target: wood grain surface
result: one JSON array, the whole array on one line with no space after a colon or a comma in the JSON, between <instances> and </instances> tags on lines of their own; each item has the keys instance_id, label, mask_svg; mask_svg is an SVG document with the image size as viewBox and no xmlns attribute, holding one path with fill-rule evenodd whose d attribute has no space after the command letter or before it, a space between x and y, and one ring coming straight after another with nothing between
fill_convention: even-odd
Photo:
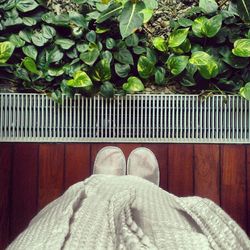
<instances>
[{"instance_id":1,"label":"wood grain surface","mask_svg":"<svg viewBox=\"0 0 250 250\"><path fill-rule=\"evenodd\" d=\"M199 144L194 146L194 185L194 189L195 195L208 198L220 205L220 165L219 167L220 161L220 150L219 145L213 145L211 144L207 145L203 144L203 145Z\"/></svg>"}]
</instances>

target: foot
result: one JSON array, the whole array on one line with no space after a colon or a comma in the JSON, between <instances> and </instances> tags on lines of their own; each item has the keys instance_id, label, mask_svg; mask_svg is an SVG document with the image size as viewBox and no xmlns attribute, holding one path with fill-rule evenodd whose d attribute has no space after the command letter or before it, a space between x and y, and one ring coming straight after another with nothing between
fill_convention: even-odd
<instances>
[{"instance_id":1,"label":"foot","mask_svg":"<svg viewBox=\"0 0 250 250\"><path fill-rule=\"evenodd\" d=\"M131 152L128 158L127 167L127 174L129 175L133 175L141 177L150 181L154 183L159 186L159 176L160 176L159 172L159 168L157 160L153 152L147 148L143 147L138 147L140 148L137 148Z\"/></svg>"},{"instance_id":2,"label":"foot","mask_svg":"<svg viewBox=\"0 0 250 250\"><path fill-rule=\"evenodd\" d=\"M93 174L99 174L116 175L120 176L121 175L125 175L126 173L126 160L124 155L120 148L112 146L109 146L102 148L98 153L95 160L93 168Z\"/></svg>"}]
</instances>

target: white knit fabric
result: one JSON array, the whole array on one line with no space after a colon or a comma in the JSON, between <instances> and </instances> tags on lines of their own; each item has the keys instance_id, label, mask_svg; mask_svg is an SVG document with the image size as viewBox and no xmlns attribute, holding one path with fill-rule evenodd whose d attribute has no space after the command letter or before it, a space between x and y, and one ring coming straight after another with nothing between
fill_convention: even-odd
<instances>
[{"instance_id":1,"label":"white knit fabric","mask_svg":"<svg viewBox=\"0 0 250 250\"><path fill-rule=\"evenodd\" d=\"M168 249L173 250L177 249L196 250L211 249L234 250L245 250L250 249L250 242L247 236L243 231L227 214L211 201L196 197L180 198L168 193L155 185L139 177L131 176L118 176L94 175L89 178L70 187L63 195L43 209L30 223L29 227L9 246L7 250L56 250L60 249L71 250L108 250L116 249L121 250L125 249L132 250L146 249L150 250L159 249Z\"/></svg>"}]
</instances>

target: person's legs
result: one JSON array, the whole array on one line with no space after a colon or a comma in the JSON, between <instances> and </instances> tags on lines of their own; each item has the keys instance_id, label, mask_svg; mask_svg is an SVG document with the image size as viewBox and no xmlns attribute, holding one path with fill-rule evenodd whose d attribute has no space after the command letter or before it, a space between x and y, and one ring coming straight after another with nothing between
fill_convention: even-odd
<instances>
[{"instance_id":1,"label":"person's legs","mask_svg":"<svg viewBox=\"0 0 250 250\"><path fill-rule=\"evenodd\" d=\"M160 176L158 163L156 158L154 154L150 149L144 147L140 147L138 148L137 148L131 152L128 158L127 165L127 175L132 175L141 177L147 180L152 182L157 185L159 185L159 178Z\"/></svg>"},{"instance_id":2,"label":"person's legs","mask_svg":"<svg viewBox=\"0 0 250 250\"><path fill-rule=\"evenodd\" d=\"M116 175L120 176L121 175L125 175L126 173L126 160L124 155L120 148L112 146L108 146L101 149L96 156L93 168L93 174L99 174Z\"/></svg>"}]
</instances>

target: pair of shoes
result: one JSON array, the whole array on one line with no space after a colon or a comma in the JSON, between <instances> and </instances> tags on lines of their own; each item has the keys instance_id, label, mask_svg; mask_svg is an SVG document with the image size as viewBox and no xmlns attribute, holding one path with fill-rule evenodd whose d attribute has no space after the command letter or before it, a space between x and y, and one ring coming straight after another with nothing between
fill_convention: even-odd
<instances>
[{"instance_id":1,"label":"pair of shoes","mask_svg":"<svg viewBox=\"0 0 250 250\"><path fill-rule=\"evenodd\" d=\"M133 150L130 154L126 165L126 160L124 155L120 148L111 146L108 146L101 149L98 153L95 160L93 168L93 174L100 174L115 175L119 176L124 175L132 175L141 177L158 185L159 185L159 168L157 160L153 152L147 148L143 147L139 147Z\"/></svg>"}]
</instances>

